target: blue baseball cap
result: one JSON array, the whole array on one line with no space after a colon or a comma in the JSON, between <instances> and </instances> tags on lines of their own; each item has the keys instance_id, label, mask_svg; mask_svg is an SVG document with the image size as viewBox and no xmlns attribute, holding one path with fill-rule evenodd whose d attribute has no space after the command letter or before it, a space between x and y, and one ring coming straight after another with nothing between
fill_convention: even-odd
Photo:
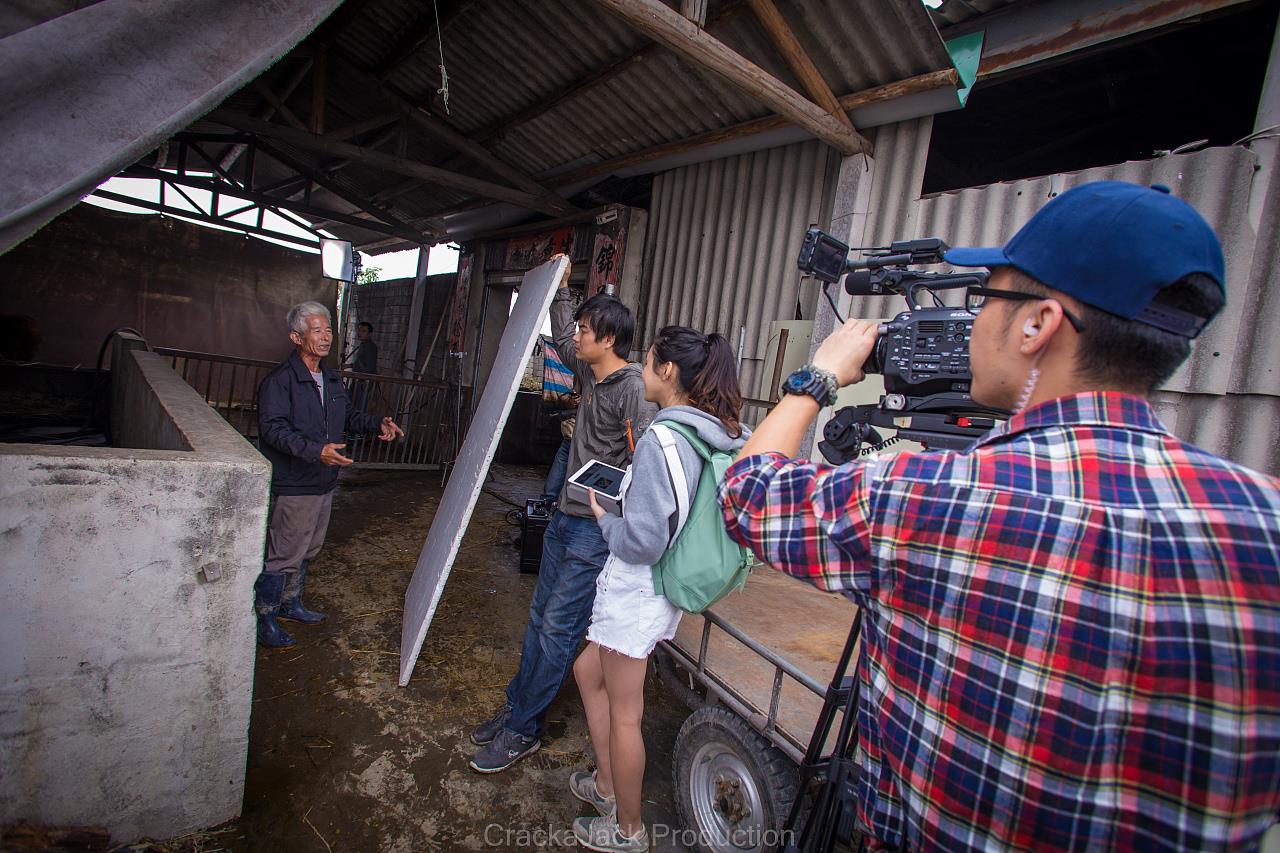
<instances>
[{"instance_id":1,"label":"blue baseball cap","mask_svg":"<svg viewBox=\"0 0 1280 853\"><path fill-rule=\"evenodd\" d=\"M1101 310L1194 339L1210 319L1151 302L1159 291L1191 273L1202 273L1214 279L1226 294L1223 252L1214 231L1191 205L1171 195L1168 186L1147 187L1119 181L1098 181L1075 187L1048 202L1001 248L951 248L943 254L947 262L958 267L1015 267L1043 284Z\"/></svg>"}]
</instances>

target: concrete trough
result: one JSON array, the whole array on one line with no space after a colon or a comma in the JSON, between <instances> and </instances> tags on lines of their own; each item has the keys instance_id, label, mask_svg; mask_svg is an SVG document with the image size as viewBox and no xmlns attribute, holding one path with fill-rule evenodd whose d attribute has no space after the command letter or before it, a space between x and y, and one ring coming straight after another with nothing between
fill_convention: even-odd
<instances>
[{"instance_id":1,"label":"concrete trough","mask_svg":"<svg viewBox=\"0 0 1280 853\"><path fill-rule=\"evenodd\" d=\"M0 444L0 823L105 827L116 842L173 837L235 818L242 806L254 667L253 583L261 567L271 471L267 462L156 355L117 340L112 372L113 422L117 448L92 448Z\"/></svg>"}]
</instances>

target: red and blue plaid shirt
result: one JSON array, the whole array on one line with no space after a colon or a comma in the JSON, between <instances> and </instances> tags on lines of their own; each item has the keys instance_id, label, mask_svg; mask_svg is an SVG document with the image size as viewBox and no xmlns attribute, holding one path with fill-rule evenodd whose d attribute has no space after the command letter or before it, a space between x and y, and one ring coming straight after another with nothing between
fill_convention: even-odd
<instances>
[{"instance_id":1,"label":"red and blue plaid shirt","mask_svg":"<svg viewBox=\"0 0 1280 853\"><path fill-rule=\"evenodd\" d=\"M846 591L865 608L858 716L861 821L881 843L948 850L1246 849L1258 844L1280 804L1280 482L1183 443L1165 430L1146 401L1134 396L1100 392L1054 400L1013 417L966 452L912 452L834 467L767 454L740 459L728 472L720 490L729 534L771 565L828 591Z\"/></svg>"}]
</instances>

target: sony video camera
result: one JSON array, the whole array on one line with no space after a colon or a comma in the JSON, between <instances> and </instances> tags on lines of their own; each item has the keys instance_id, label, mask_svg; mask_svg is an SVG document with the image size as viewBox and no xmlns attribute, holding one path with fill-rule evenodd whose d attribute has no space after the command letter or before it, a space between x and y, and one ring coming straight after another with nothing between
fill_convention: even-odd
<instances>
[{"instance_id":1,"label":"sony video camera","mask_svg":"<svg viewBox=\"0 0 1280 853\"><path fill-rule=\"evenodd\" d=\"M870 249L862 260L851 259L849 247L817 228L808 229L798 257L798 268L824 281L823 288L845 276L845 291L851 295L903 295L909 309L879 327L879 338L863 370L883 375L885 391L878 405L843 407L827 423L819 449L828 460L838 465L866 452L885 445L875 426L898 430L897 437L918 441L930 448L963 449L995 425L995 418L1005 418L1009 413L975 404L970 394L969 344L974 316L965 309L946 306L937 295L939 291L986 285L988 272L932 273L913 270L909 266L942 263L948 245L938 237L894 242L887 248ZM919 297L927 292L933 304L922 308Z\"/></svg>"}]
</instances>

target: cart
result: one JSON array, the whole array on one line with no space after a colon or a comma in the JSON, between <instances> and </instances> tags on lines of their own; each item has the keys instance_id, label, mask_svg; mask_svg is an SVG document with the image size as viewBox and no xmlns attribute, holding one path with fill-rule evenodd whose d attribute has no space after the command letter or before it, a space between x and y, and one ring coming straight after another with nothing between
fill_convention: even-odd
<instances>
[{"instance_id":1,"label":"cart","mask_svg":"<svg viewBox=\"0 0 1280 853\"><path fill-rule=\"evenodd\" d=\"M656 661L660 677L694 709L678 733L673 760L676 809L696 849L718 853L760 853L783 848L796 839L783 829L800 790L800 768L820 754L829 754L844 726L844 707L851 706L846 670L854 648L849 642L857 608L849 601L769 569L758 566L743 591L732 594L701 615L684 617L676 637L662 644ZM815 731L823 732L822 743L809 749Z\"/></svg>"}]
</instances>

